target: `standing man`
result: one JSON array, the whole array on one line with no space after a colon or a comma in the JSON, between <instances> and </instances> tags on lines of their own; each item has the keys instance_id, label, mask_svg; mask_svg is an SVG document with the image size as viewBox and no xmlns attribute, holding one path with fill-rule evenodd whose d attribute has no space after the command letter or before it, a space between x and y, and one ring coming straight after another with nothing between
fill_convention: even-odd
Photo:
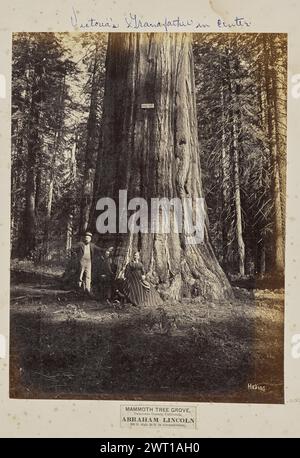
<instances>
[{"instance_id":1,"label":"standing man","mask_svg":"<svg viewBox=\"0 0 300 458\"><path fill-rule=\"evenodd\" d=\"M100 257L101 253L101 249L91 242L92 238L92 232L86 232L83 237L83 241L78 244L79 278L78 286L88 293L90 294L91 292L92 277L94 269L96 268L96 263L97 257Z\"/></svg>"},{"instance_id":2,"label":"standing man","mask_svg":"<svg viewBox=\"0 0 300 458\"><path fill-rule=\"evenodd\" d=\"M101 299L111 301L114 291L115 267L112 261L112 253L115 248L111 247L106 250L104 256L101 257L100 272L100 285Z\"/></svg>"}]
</instances>

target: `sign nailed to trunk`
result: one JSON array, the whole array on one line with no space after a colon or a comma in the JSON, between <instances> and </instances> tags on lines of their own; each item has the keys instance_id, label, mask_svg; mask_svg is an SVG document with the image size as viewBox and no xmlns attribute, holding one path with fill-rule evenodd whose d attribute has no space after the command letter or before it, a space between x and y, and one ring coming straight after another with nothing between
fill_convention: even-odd
<instances>
[{"instance_id":1,"label":"sign nailed to trunk","mask_svg":"<svg viewBox=\"0 0 300 458\"><path fill-rule=\"evenodd\" d=\"M142 103L141 106L142 109L153 109L154 107L154 103Z\"/></svg>"}]
</instances>

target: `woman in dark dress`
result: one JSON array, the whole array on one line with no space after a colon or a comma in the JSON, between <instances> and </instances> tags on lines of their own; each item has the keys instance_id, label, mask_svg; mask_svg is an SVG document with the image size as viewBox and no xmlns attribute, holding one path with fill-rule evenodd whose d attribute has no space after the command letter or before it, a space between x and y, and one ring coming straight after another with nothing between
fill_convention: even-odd
<instances>
[{"instance_id":1,"label":"woman in dark dress","mask_svg":"<svg viewBox=\"0 0 300 458\"><path fill-rule=\"evenodd\" d=\"M138 306L150 306L154 307L160 305L162 301L159 295L153 287L146 280L144 267L140 260L140 255L138 251L134 255L133 260L128 263L125 269L125 278L123 287L123 291L125 295L133 305Z\"/></svg>"}]
</instances>

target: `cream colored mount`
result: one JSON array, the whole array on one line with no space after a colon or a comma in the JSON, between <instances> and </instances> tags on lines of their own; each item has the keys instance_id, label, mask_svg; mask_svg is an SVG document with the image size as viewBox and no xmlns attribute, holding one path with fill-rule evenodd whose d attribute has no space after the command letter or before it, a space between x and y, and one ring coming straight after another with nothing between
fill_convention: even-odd
<instances>
[{"instance_id":1,"label":"cream colored mount","mask_svg":"<svg viewBox=\"0 0 300 458\"><path fill-rule=\"evenodd\" d=\"M6 97L6 80L4 75L2 74L0 74L0 98L5 99Z\"/></svg>"},{"instance_id":2,"label":"cream colored mount","mask_svg":"<svg viewBox=\"0 0 300 458\"><path fill-rule=\"evenodd\" d=\"M0 359L5 359L6 357L6 339L4 335L0 334Z\"/></svg>"}]
</instances>

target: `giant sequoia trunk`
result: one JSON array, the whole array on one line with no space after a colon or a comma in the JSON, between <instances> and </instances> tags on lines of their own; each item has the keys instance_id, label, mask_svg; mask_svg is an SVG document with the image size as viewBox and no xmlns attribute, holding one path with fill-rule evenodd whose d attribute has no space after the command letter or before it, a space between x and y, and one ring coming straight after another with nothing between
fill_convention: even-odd
<instances>
[{"instance_id":1,"label":"giant sequoia trunk","mask_svg":"<svg viewBox=\"0 0 300 458\"><path fill-rule=\"evenodd\" d=\"M197 131L193 59L190 36L186 34L127 34L112 33L109 38L107 59L101 164L97 187L97 197L113 197L118 207L119 190L127 190L129 199L142 196L150 206L150 198L198 198L203 196L201 181ZM210 243L206 221L203 242L198 244L187 244L184 233L176 233L173 229L170 234L158 233L132 233L109 235L107 241L116 247L118 270L120 276L135 250L140 250L143 263L152 281L174 298L193 295L199 295L205 298L222 298L231 296L232 292L228 281L217 261ZM145 103L154 104L153 108L142 108ZM96 210L93 217L93 225L98 214ZM182 218L188 217L184 208Z\"/></svg>"}]
</instances>

